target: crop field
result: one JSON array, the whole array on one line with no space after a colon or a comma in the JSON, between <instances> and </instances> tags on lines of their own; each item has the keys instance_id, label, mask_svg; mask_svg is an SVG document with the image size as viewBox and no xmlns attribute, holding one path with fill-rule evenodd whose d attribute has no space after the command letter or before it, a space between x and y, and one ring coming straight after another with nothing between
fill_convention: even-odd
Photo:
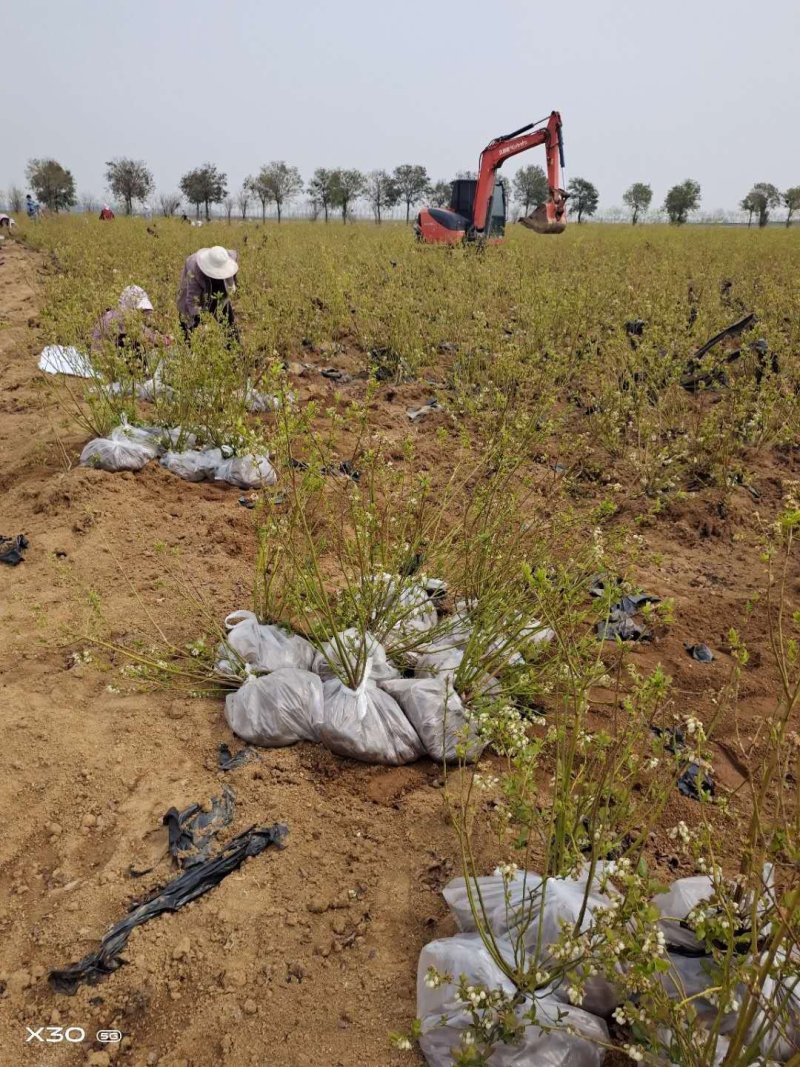
<instances>
[{"instance_id":1,"label":"crop field","mask_svg":"<svg viewBox=\"0 0 800 1067\"><path fill-rule=\"evenodd\" d=\"M425 247L402 224L212 223L199 230L174 220L117 219L109 224L78 215L25 224L0 247L0 481L5 503L0 535L28 537L25 563L0 569L4 645L0 658L6 741L0 754L6 833L0 846L2 1047L18 1049L12 1062L42 1061L25 1027L118 1028L122 1043L59 1049L59 1062L148 1066L454 1064L711 1064L800 1063L800 235L793 229L583 225L546 239L512 226L501 246ZM459 649L439 698L464 717L442 760L440 735L402 749L385 704L357 704L393 755L318 739L249 748L239 765L224 770L218 747L244 748L224 716L225 703L256 684L243 662L219 669L226 615L242 609L306 639L326 662L319 675L348 694L366 692L369 672L389 664L388 694L423 677L424 656ZM278 822L289 827L284 846L251 857L209 893L136 929L101 980L59 989L47 976L94 952L107 930L174 877L163 815L222 794L235 793L236 815L219 840ZM177 429L172 444L268 458L276 478L256 490L178 478L159 461L116 473L78 462L85 444L125 424ZM150 294L154 326L175 340L163 351L158 389L145 401L140 388L154 370L109 349L91 354L97 378L42 374L36 363L45 344L89 350L96 320L133 283ZM174 304L183 260L202 245L237 249L236 343L210 318L186 342ZM462 875L463 915L495 980L462 981L425 945L458 933L441 889ZM577 914L562 914L545 952L535 913L511 914L524 877L578 888ZM707 899L680 914L685 953L664 935L654 898L689 875L707 878ZM416 1021L420 992L451 1023L435 1059L429 1023ZM576 1045L500 1059L527 1047L536 1024ZM499 928L480 886L505 916Z\"/></svg>"}]
</instances>

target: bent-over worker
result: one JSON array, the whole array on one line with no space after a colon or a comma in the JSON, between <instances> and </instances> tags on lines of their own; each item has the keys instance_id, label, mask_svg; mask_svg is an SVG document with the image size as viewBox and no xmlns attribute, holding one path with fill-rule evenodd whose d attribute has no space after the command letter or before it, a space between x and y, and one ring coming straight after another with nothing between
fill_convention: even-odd
<instances>
[{"instance_id":1,"label":"bent-over worker","mask_svg":"<svg viewBox=\"0 0 800 1067\"><path fill-rule=\"evenodd\" d=\"M148 356L153 350L171 346L173 338L154 329L149 323L153 310L153 306L145 290L137 285L132 285L123 290L116 308L109 308L101 316L92 333L91 348L94 353L104 352L110 345L121 351L131 370L137 369L148 370Z\"/></svg>"},{"instance_id":2,"label":"bent-over worker","mask_svg":"<svg viewBox=\"0 0 800 1067\"><path fill-rule=\"evenodd\" d=\"M113 211L108 204L104 204L99 215L99 219L104 221L111 220L115 218L114 212Z\"/></svg>"},{"instance_id":3,"label":"bent-over worker","mask_svg":"<svg viewBox=\"0 0 800 1067\"><path fill-rule=\"evenodd\" d=\"M234 278L239 268L238 252L218 246L209 248L202 248L186 259L181 276L177 304L184 333L187 339L200 324L203 311L209 313L219 322L228 327L233 338L239 339L230 298L236 288Z\"/></svg>"},{"instance_id":4,"label":"bent-over worker","mask_svg":"<svg viewBox=\"0 0 800 1067\"><path fill-rule=\"evenodd\" d=\"M0 228L5 228L10 230L11 226L16 226L15 220L8 215L4 213L0 213Z\"/></svg>"}]
</instances>

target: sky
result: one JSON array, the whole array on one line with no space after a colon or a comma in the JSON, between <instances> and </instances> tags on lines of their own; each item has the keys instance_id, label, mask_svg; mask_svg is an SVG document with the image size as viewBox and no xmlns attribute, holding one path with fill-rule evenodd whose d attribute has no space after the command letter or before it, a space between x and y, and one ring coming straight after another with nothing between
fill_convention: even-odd
<instances>
[{"instance_id":1,"label":"sky","mask_svg":"<svg viewBox=\"0 0 800 1067\"><path fill-rule=\"evenodd\" d=\"M480 149L493 137L560 110L564 125L567 177L584 176L598 186L601 210L620 204L623 191L634 181L649 182L659 205L668 187L690 176L701 183L703 210L733 209L755 181L771 181L780 188L800 184L800 2L793 0L672 0L573 0L562 5L533 0L407 0L399 5L362 0L280 2L260 0L1 0L2 84L6 95L0 141L0 188L23 183L28 158L52 156L73 172L80 193L103 197L105 161L122 155L147 161L161 193L175 190L184 171L209 160L227 173L231 191L264 163L279 158L298 166L306 180L316 167L391 168L403 162L423 163L433 179L451 179L458 170L475 169ZM519 165L545 162L541 147L515 158L501 172L511 177Z\"/></svg>"}]
</instances>

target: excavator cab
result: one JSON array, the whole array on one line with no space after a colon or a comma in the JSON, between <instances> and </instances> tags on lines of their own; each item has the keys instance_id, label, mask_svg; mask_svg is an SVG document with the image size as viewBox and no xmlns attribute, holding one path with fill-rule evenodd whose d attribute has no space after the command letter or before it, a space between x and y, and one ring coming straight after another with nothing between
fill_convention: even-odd
<instances>
[{"instance_id":1,"label":"excavator cab","mask_svg":"<svg viewBox=\"0 0 800 1067\"><path fill-rule=\"evenodd\" d=\"M486 235L488 240L500 240L504 237L507 215L505 189L504 183L496 178L487 220Z\"/></svg>"},{"instance_id":2,"label":"excavator cab","mask_svg":"<svg viewBox=\"0 0 800 1067\"><path fill-rule=\"evenodd\" d=\"M475 197L478 183L477 179L456 179L451 184L451 197L449 210L467 220L467 231L474 214ZM489 211L486 236L489 239L501 239L504 234L507 215L505 189L503 183L496 179Z\"/></svg>"},{"instance_id":3,"label":"excavator cab","mask_svg":"<svg viewBox=\"0 0 800 1067\"><path fill-rule=\"evenodd\" d=\"M456 179L451 184L451 194L449 210L461 216L465 219L471 220L473 215L474 202L477 184L477 179Z\"/></svg>"},{"instance_id":4,"label":"excavator cab","mask_svg":"<svg viewBox=\"0 0 800 1067\"><path fill-rule=\"evenodd\" d=\"M434 243L453 243L472 239L475 199L478 183L478 179L456 179L451 184L450 206L446 209L436 208L425 209L418 215L414 229L419 239ZM498 241L503 238L507 219L507 208L504 184L496 179L487 216L485 232L481 236L490 241Z\"/></svg>"}]
</instances>

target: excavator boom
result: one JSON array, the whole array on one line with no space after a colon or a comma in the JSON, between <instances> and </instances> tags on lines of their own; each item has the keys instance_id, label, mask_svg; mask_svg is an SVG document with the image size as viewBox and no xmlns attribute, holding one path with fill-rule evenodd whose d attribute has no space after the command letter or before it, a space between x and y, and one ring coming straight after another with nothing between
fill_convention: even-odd
<instances>
[{"instance_id":1,"label":"excavator boom","mask_svg":"<svg viewBox=\"0 0 800 1067\"><path fill-rule=\"evenodd\" d=\"M538 206L532 214L520 220L523 225L540 233L561 233L566 227L566 193L561 187L564 162L561 116L554 110L545 123L532 123L491 141L481 153L477 180L454 182L450 209L424 208L417 217L415 231L420 239L428 242L453 244L463 240L496 241L502 236L506 217L504 189L497 189L497 172L506 159L540 145L545 145L549 194L547 202Z\"/></svg>"},{"instance_id":2,"label":"excavator boom","mask_svg":"<svg viewBox=\"0 0 800 1067\"><path fill-rule=\"evenodd\" d=\"M523 221L528 227L543 233L561 233L566 225L566 194L561 188L560 170L563 165L563 145L560 114L554 110L549 117L546 126L534 129L532 124L513 133L496 139L486 146L481 155L474 211L473 224L476 235L485 233L487 218L496 180L497 171L508 158L543 144L546 148L546 157L549 198L537 217L537 211Z\"/></svg>"}]
</instances>

